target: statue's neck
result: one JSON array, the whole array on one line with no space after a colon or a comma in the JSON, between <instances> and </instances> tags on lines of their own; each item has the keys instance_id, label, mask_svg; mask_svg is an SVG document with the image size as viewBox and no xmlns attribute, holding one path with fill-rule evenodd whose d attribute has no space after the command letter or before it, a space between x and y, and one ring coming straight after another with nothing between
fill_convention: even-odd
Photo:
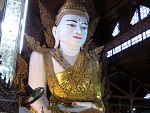
<instances>
[{"instance_id":1,"label":"statue's neck","mask_svg":"<svg viewBox=\"0 0 150 113\"><path fill-rule=\"evenodd\" d=\"M78 47L69 46L65 44L60 42L60 48L59 48L62 53L69 56L77 56L80 51L80 47L76 48Z\"/></svg>"}]
</instances>

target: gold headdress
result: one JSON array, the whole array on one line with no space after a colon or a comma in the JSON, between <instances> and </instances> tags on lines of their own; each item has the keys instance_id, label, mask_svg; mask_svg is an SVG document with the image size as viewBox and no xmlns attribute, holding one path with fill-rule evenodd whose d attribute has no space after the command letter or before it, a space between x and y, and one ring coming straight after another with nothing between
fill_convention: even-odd
<instances>
[{"instance_id":1,"label":"gold headdress","mask_svg":"<svg viewBox=\"0 0 150 113\"><path fill-rule=\"evenodd\" d=\"M66 0L66 1L63 6L62 6L58 12L58 15L56 17L55 24L58 25L63 16L67 14L73 14L85 17L87 20L88 22L89 20L89 16L86 9L85 8L82 4L82 3L79 2L79 0Z\"/></svg>"}]
</instances>

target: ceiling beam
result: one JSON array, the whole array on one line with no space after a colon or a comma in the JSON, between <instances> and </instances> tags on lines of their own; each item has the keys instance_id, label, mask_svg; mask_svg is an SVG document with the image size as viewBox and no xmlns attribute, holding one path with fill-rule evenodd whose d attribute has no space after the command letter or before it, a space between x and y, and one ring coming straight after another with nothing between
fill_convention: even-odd
<instances>
[{"instance_id":1,"label":"ceiling beam","mask_svg":"<svg viewBox=\"0 0 150 113\"><path fill-rule=\"evenodd\" d=\"M105 22L106 20L110 23L111 23L117 20L122 16L123 16L124 13L130 9L134 7L138 4L139 4L140 0L120 0L122 1L118 1L115 5L108 9L106 9L106 11L105 15L101 16L100 22L101 21Z\"/></svg>"},{"instance_id":2,"label":"ceiling beam","mask_svg":"<svg viewBox=\"0 0 150 113\"><path fill-rule=\"evenodd\" d=\"M146 60L147 58L147 61L150 55L150 45L149 47L150 43L150 38L148 38L138 43L127 48L128 49L123 50L120 52L114 55L109 58L109 66L113 66L113 67L129 62L133 61L137 61L137 63L140 59L140 61L142 60Z\"/></svg>"},{"instance_id":3,"label":"ceiling beam","mask_svg":"<svg viewBox=\"0 0 150 113\"><path fill-rule=\"evenodd\" d=\"M129 96L129 94L116 85L114 83L110 82L110 85L122 93L127 96Z\"/></svg>"}]
</instances>

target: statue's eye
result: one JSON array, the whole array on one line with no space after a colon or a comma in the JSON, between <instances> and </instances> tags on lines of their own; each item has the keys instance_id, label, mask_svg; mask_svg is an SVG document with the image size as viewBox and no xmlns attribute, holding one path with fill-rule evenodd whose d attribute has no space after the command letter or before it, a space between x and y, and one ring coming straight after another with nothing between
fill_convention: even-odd
<instances>
[{"instance_id":1,"label":"statue's eye","mask_svg":"<svg viewBox=\"0 0 150 113\"><path fill-rule=\"evenodd\" d=\"M72 27L76 27L76 25L72 24L66 24Z\"/></svg>"},{"instance_id":2,"label":"statue's eye","mask_svg":"<svg viewBox=\"0 0 150 113\"><path fill-rule=\"evenodd\" d=\"M80 27L85 30L88 28L86 27Z\"/></svg>"}]
</instances>

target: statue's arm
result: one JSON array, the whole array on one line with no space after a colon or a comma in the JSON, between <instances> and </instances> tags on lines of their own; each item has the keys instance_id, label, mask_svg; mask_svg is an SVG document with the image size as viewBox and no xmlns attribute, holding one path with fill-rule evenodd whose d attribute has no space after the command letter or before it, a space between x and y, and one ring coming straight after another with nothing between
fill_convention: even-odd
<instances>
[{"instance_id":1,"label":"statue's arm","mask_svg":"<svg viewBox=\"0 0 150 113\"><path fill-rule=\"evenodd\" d=\"M38 87L44 87L45 91L44 95L32 104L31 105L31 106L34 110L39 112L42 107L44 111L44 113L49 113L51 112L47 110L47 107L49 104L48 100L46 96L46 77L44 69L43 55L35 51L33 51L30 57L29 70L29 76L28 83L31 87L32 88L34 89Z\"/></svg>"}]
</instances>

